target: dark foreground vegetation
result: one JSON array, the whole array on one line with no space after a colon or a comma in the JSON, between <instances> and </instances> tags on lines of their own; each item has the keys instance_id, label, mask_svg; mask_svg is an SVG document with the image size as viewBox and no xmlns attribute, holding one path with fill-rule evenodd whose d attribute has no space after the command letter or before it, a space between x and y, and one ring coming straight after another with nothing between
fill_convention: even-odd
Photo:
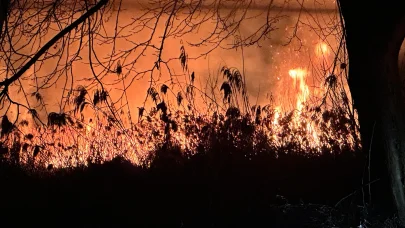
<instances>
[{"instance_id":1,"label":"dark foreground vegetation","mask_svg":"<svg viewBox=\"0 0 405 228\"><path fill-rule=\"evenodd\" d=\"M372 210L362 208L361 182L363 173L364 159L352 151L335 155L306 156L302 154L293 154L279 153L278 159L269 153L264 152L247 159L246 152L233 148L217 145L208 151L202 151L192 156L183 155L175 146L164 147L155 153L149 168L133 165L120 157L103 164L94 164L86 167L39 172L35 174L25 172L22 168L4 163L1 167L1 219L2 227L20 227L24 224L32 227L219 227L357 227L367 219L370 223L368 227L385 227L382 222L390 212L374 214ZM342 198L357 190L357 192L338 203Z\"/></svg>"},{"instance_id":2,"label":"dark foreground vegetation","mask_svg":"<svg viewBox=\"0 0 405 228\"><path fill-rule=\"evenodd\" d=\"M74 148L58 137L74 130L78 132L86 129L80 121L73 121L65 114L50 114L47 125L51 141L47 142L42 133L20 135L11 124L7 119L3 117L2 128L3 138L7 139L0 149L0 184L1 206L4 212L0 213L1 221L8 227L19 227L25 224L31 227L267 227L362 227L388 227L396 222L390 211L383 211L392 201L383 186L388 186L383 179L372 183L373 205L368 204L368 179L375 180L367 176L368 159L360 152L353 115L348 114L342 107L328 110L315 107L297 117L293 111L279 116L278 124L274 125L275 113L271 106L253 106L251 114L247 114L229 104L225 113L204 119L192 114L175 114L160 96L155 88L149 91L157 107L146 115L140 110L140 118L144 115L148 123L155 123L153 118L157 116L163 127L152 126L141 136L138 129L132 129L133 137L137 141L149 139L159 145L137 166L124 159L126 152L111 161L102 162L105 157L100 153L109 145L127 145L114 142L121 133L110 119L90 133L92 141L88 144L91 149L88 166L65 165L63 169L52 168L54 160L49 160L49 149L59 148L58 153L67 153ZM230 101L239 87L229 82L240 81L240 73L226 75L229 81L225 83L224 99ZM197 139L193 147L183 150L173 140L178 132L183 132L185 137ZM313 147L307 127L309 119L318 126L319 146ZM76 106L82 107L84 90L80 89ZM42 167L47 167L42 170L35 166L35 160ZM163 98L168 86L162 86ZM179 95L178 102L179 107L182 100ZM24 157L27 162L19 163Z\"/></svg>"}]
</instances>

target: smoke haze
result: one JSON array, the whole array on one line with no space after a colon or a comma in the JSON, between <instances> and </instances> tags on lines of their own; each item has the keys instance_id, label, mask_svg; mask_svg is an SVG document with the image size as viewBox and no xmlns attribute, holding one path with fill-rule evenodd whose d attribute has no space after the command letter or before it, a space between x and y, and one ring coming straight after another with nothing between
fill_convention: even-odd
<instances>
[{"instance_id":1,"label":"smoke haze","mask_svg":"<svg viewBox=\"0 0 405 228\"><path fill-rule=\"evenodd\" d=\"M208 35L213 30L215 25L212 21L206 23L194 32L181 37L169 37L164 43L162 55L162 59L167 60L172 59L168 64L168 68L161 66L161 74L154 72L152 85L157 88L163 83L168 85L175 93L182 90L170 82L185 83L192 71L196 74L196 85L203 91L210 91L206 88L207 82L216 82L216 95L219 100L221 95L219 89L223 81L219 71L224 66L238 68L246 78L247 89L251 104L268 104L271 94L276 104L286 109L294 108L298 88L293 86L293 81L289 74L289 70L299 68L305 68L308 72L307 82L316 96L316 87L320 87L334 57L333 53L338 47L341 32L338 12L334 1L326 1L321 4L317 1L306 1L302 9L297 2L279 2L271 12L270 17L278 18L274 21L274 30L269 32L269 38L261 40L258 45L227 50L229 44L235 43L235 37L229 37L217 48L205 55L200 56L215 47L215 43L205 46L193 47L188 43L196 43ZM145 100L147 90L151 84L151 78L149 74L142 75L137 73L153 68L157 58L157 50L148 49L142 54L140 49L123 56L119 60L124 67L121 77L114 72L117 61L113 63L111 71L101 79L114 100L121 98L123 86L128 86L127 95L131 110L136 113L138 107L142 106ZM51 86L40 92L46 105L46 110L40 110L41 118L45 118L47 112L60 112L64 104L61 93L67 96L66 85L74 84L73 88L79 85L89 83L83 78L91 78L93 73L88 64L89 60L88 47L84 47L80 53L81 61L74 62L70 71L50 80ZM147 41L151 36L152 30L148 29L137 31L135 24L119 31L124 38L118 38L115 47L116 52L128 50L136 44L140 44ZM246 14L252 18L242 23L238 32L241 38L249 36L261 26L266 18L263 6L258 5ZM118 23L127 24L132 22L131 18L135 18L143 13L140 7L148 2L136 2L129 0L124 0L118 19ZM99 59L108 59L113 49L113 44L103 44L96 40L95 51ZM167 16L162 16L161 20L155 30L151 43L159 47ZM35 74L40 76L57 69L57 59L47 60ZM23 82L27 89L26 94L34 93L37 89L32 80L32 75L36 71L32 68L25 73L27 79ZM188 57L188 72L184 72L178 58L183 44ZM104 25L108 34L114 35L115 27L114 13ZM317 46L321 43L326 44L328 52L317 56ZM11 94L20 102L27 103L16 89ZM76 51L79 47L77 43L66 49ZM50 40L55 34L49 33L45 35L44 40ZM183 19L180 12L175 21L180 24ZM39 103L34 96L29 96L32 104ZM229 9L225 6L220 13L224 14L229 13ZM126 65L139 56L134 65ZM26 55L32 55L29 48L25 48ZM61 55L65 60L69 52L66 51ZM125 76L124 82L114 83ZM95 71L100 72L101 68L95 66ZM50 78L40 78L42 82ZM150 98L146 104L151 105ZM168 69L172 73L170 78Z\"/></svg>"}]
</instances>

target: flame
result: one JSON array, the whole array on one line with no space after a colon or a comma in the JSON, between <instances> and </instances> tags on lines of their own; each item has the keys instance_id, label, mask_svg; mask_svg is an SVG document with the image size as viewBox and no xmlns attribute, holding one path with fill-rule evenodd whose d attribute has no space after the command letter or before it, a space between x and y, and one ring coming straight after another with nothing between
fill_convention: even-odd
<instances>
[{"instance_id":1,"label":"flame","mask_svg":"<svg viewBox=\"0 0 405 228\"><path fill-rule=\"evenodd\" d=\"M315 53L317 57L321 57L328 56L330 54L330 50L328 44L327 44L324 42L318 42L320 43L316 44L315 49Z\"/></svg>"},{"instance_id":2,"label":"flame","mask_svg":"<svg viewBox=\"0 0 405 228\"><path fill-rule=\"evenodd\" d=\"M295 113L293 121L295 128L300 127L302 121L300 115L303 111L305 104L309 98L310 94L310 89L305 80L308 74L307 70L302 68L295 68L288 71L289 76L293 79L293 83L292 88L297 88L298 87L296 95L296 108L297 112ZM316 126L310 121L306 121L305 126L308 135L312 137L311 146L318 147L320 143L318 134L316 130Z\"/></svg>"},{"instance_id":3,"label":"flame","mask_svg":"<svg viewBox=\"0 0 405 228\"><path fill-rule=\"evenodd\" d=\"M14 142L19 142L21 146L20 153L20 163L30 165L46 167L51 164L56 168L73 167L82 165L86 166L91 162L98 161L102 163L110 160L117 156L122 156L135 164L139 164L165 140L166 124L157 117L150 120L143 119L138 123L129 128L125 129L113 124L106 117L84 123L79 120L74 124L58 127L34 127L29 125L20 127L20 134L10 134L7 139L9 148L13 148ZM321 147L332 148L329 141L325 139L321 140L320 135L334 134L321 129L307 117L303 117L305 110L298 110L302 104L297 102L297 108L290 122L285 123L285 116L281 112L281 106L275 106L269 118L263 117L263 125L255 125L255 131L259 138L261 133L267 134L267 140L279 147L287 146L292 141L299 142L302 151L314 149L321 152ZM195 152L197 147L203 140L201 133L204 127L210 127L213 132L221 132L221 123L216 124L212 116L206 115L196 117L177 111L172 119L178 124L177 130L170 130L170 141L180 146L181 150ZM304 70L292 69L289 74L299 79L304 76ZM338 142L344 144L352 139L346 138L340 138L339 134L335 134L334 139ZM239 132L232 136L233 140L240 140L246 137ZM37 156L32 156L38 145L41 151ZM305 82L298 82L306 88ZM301 92L297 93L297 97L302 97ZM253 145L258 143L253 139ZM30 133L33 137L27 138ZM78 124L84 125L78 128ZM290 130L286 133L286 127ZM303 92L309 93L307 89ZM306 93L304 97L310 95ZM353 141L351 146L355 146Z\"/></svg>"},{"instance_id":4,"label":"flame","mask_svg":"<svg viewBox=\"0 0 405 228\"><path fill-rule=\"evenodd\" d=\"M56 168L84 165L99 158L101 163L112 159L117 156L122 156L134 163L138 164L153 151L157 149L159 144L165 140L166 124L156 117L152 117L148 120L142 119L137 123L128 128L124 128L113 123L106 117L100 117L93 121L91 120L86 123L80 120L76 121L75 126L71 125L59 127L33 127L35 121L30 121L27 115L23 117L30 122L28 126L20 127L20 135L14 134L8 138L8 146L12 148L14 142L19 142L23 145L20 150L20 163L25 164L33 164L38 167L51 164ZM316 148L319 152L322 147L332 148L327 138L331 136L336 141L343 144L348 143L355 147L354 139L342 138L337 133L333 136L332 132L325 128L321 129L306 113L310 96L318 91L309 87L307 80L310 74L306 68L297 67L288 69L284 74L288 73L290 80L281 80L286 84L282 89L294 89L295 109L291 121L286 124L284 119L285 115L281 114L282 105L272 106L273 114L263 119L266 124L256 126L255 131L266 134L267 140L280 147L288 145L290 141L298 141L302 150ZM195 151L201 140L201 131L206 126L211 126L214 131L219 131L219 125L213 124L212 115L191 116L177 110L172 120L178 124L178 128L170 133L170 140L180 146L183 151ZM326 43L321 42L314 46L317 57L324 59L331 51ZM41 151L38 156L31 156L39 144ZM245 137L239 132L234 139ZM32 140L24 138L29 134L33 135ZM278 76L278 81L284 76ZM286 125L289 129L285 132Z\"/></svg>"},{"instance_id":5,"label":"flame","mask_svg":"<svg viewBox=\"0 0 405 228\"><path fill-rule=\"evenodd\" d=\"M307 76L307 72L305 69L297 68L298 69L293 69L289 70L289 73L290 77L294 79L293 82L293 88L296 88L298 81L298 87L299 91L297 93L296 102L296 107L298 111L302 111L303 105L307 100L309 96L309 90L308 86L305 81L305 77Z\"/></svg>"},{"instance_id":6,"label":"flame","mask_svg":"<svg viewBox=\"0 0 405 228\"><path fill-rule=\"evenodd\" d=\"M272 125L278 125L279 122L278 121L280 117L281 110L281 106L276 106L274 109L275 113L274 115L274 119L272 123L274 124Z\"/></svg>"}]
</instances>

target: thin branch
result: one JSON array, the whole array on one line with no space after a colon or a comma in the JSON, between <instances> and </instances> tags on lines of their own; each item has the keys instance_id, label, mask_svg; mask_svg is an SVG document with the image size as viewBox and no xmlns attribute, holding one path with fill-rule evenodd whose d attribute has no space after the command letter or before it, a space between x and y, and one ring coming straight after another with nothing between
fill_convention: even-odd
<instances>
[{"instance_id":1,"label":"thin branch","mask_svg":"<svg viewBox=\"0 0 405 228\"><path fill-rule=\"evenodd\" d=\"M8 87L11 84L19 78L33 65L37 62L42 55L54 45L56 44L56 42L62 38L82 23L88 18L99 10L105 5L108 3L108 0L100 0L96 5L80 17L75 21L60 32L44 45L26 64L15 74L11 77L4 80L4 81L0 82L0 86ZM2 94L4 90L5 91L3 88Z\"/></svg>"}]
</instances>

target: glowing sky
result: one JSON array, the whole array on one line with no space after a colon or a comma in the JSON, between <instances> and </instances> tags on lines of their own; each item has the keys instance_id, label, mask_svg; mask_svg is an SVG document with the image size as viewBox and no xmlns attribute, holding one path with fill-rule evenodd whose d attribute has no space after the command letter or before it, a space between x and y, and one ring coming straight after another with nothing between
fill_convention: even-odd
<instances>
[{"instance_id":1,"label":"glowing sky","mask_svg":"<svg viewBox=\"0 0 405 228\"><path fill-rule=\"evenodd\" d=\"M190 73L195 72L197 86L204 90L208 82L213 82L216 77L218 86L224 81L218 70L223 66L235 67L245 74L250 103L267 104L271 93L277 103L281 103L284 108L294 108L296 96L300 89L292 86L293 81L289 74L290 69L304 68L307 72L305 80L311 91L322 84L333 55L333 50L336 50L340 36L340 24L334 1L306 1L301 11L300 2L294 1L275 1L274 10L270 11L270 17L280 17L274 25L274 31L269 32L269 39L262 40L259 44L234 50L226 50L219 47L198 60L189 60L188 64ZM193 32L179 38L171 37L165 41L162 56L166 60L179 57L181 43L184 45L189 58L200 56L216 44L209 46L191 47L186 43L199 41L211 31L215 25L211 22L207 22ZM80 57L83 61L75 62L69 77L63 78L50 88L42 92L46 102L48 111L59 111L61 102L61 92L66 80L70 82L73 76L75 86L83 83L81 79L92 76L91 68L86 64L88 60L88 49L84 48ZM136 110L144 101L150 78L146 76L142 77L124 67L123 74L127 74L126 86L132 83L127 95L132 110ZM136 26L122 28L121 34L128 37L118 39L115 45L116 52L129 49L136 43L145 42L151 35L152 30L145 28L141 31L136 31ZM264 6L260 5L262 1L256 1L254 7L247 13L247 17L256 17L241 24L238 32L242 38L248 36L256 29L263 24L266 16ZM149 1L138 1L124 0L121 6L122 11L117 18L120 26L131 23L133 18L140 16L144 12L140 10ZM152 68L156 59L156 50L147 49L135 63L134 68L138 72ZM97 43L95 50L99 58L107 58L112 50L112 45ZM165 17L162 17L162 22L157 23L152 43L158 46L164 31ZM169 84L168 71L162 68L162 75L154 74L154 80L160 77L155 87L159 88L162 83ZM112 95L116 100L121 94L123 83L107 86ZM109 35L114 33L116 18L110 17L110 21L105 21L105 29ZM175 60L169 63L173 74L183 74L179 61ZM132 61L141 52L137 49L125 58L120 59L121 63L125 64ZM101 80L105 83L110 84L115 82L119 77L114 73L110 73ZM49 60L38 74L51 71L55 65L56 60ZM176 17L176 22L181 24L184 14L178 13ZM222 46L234 42L234 38L225 40ZM225 6L220 11L225 14L229 11L229 7ZM186 76L179 76L175 79L184 82ZM49 39L55 34L51 32L44 37ZM27 77L34 72L32 68L26 73ZM77 44L73 44L69 49L77 49ZM179 88L174 87L172 91L177 92ZM203 3L209 5L210 0ZM34 91L32 86L28 92ZM114 9L119 9L117 4ZM104 15L104 20L109 16ZM153 14L147 17L153 18ZM216 91L219 95L219 87ZM20 101L25 102L21 97ZM25 49L29 55L29 50Z\"/></svg>"}]
</instances>

